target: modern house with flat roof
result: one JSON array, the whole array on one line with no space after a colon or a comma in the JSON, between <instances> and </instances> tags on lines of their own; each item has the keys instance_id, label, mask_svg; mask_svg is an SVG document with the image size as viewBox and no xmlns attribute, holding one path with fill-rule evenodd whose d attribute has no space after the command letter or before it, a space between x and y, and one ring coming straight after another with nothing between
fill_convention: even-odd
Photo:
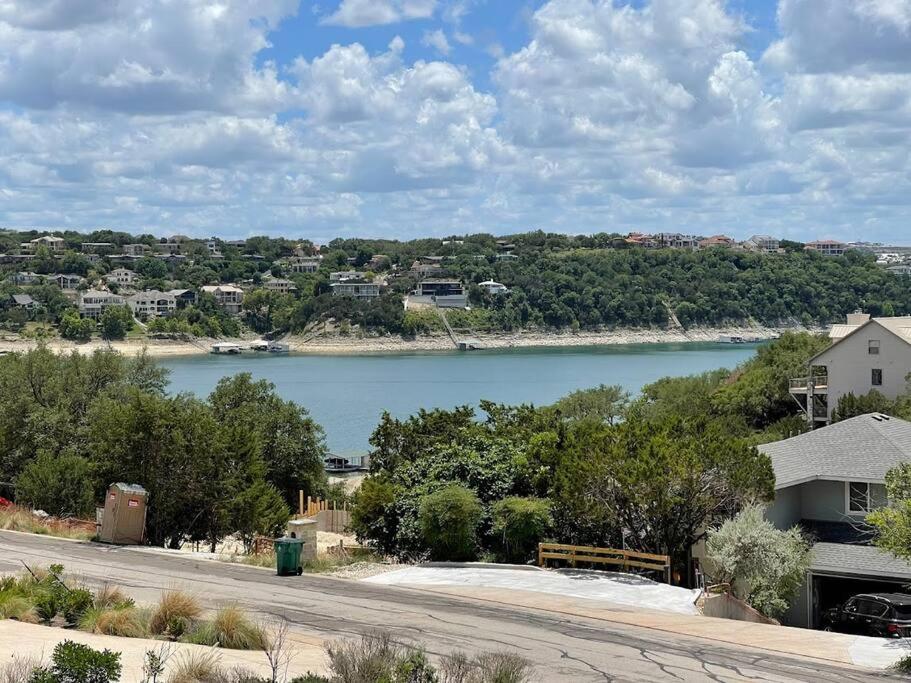
<instances>
[{"instance_id":1,"label":"modern house with flat roof","mask_svg":"<svg viewBox=\"0 0 911 683\"><path fill-rule=\"evenodd\" d=\"M360 280L345 280L343 281L333 282L330 286L333 296L345 296L352 297L363 300L369 300L378 298L381 294L381 287L380 283L374 282L368 282Z\"/></svg>"},{"instance_id":2,"label":"modern house with flat roof","mask_svg":"<svg viewBox=\"0 0 911 683\"><path fill-rule=\"evenodd\" d=\"M290 280L282 278L271 277L263 279L262 286L266 290L283 294L287 294L297 290L296 285Z\"/></svg>"},{"instance_id":3,"label":"modern house with flat roof","mask_svg":"<svg viewBox=\"0 0 911 683\"><path fill-rule=\"evenodd\" d=\"M871 545L872 533L864 521L868 513L886 504L885 476L888 471L899 464L911 461L911 422L876 413L856 417L782 441L759 446L759 450L770 457L775 476L775 499L766 512L766 518L778 528L787 529L797 525L813 539L813 557L804 585L782 622L790 625L814 628L819 626L821 613L853 595L866 592L892 592L911 581L911 564Z\"/></svg>"},{"instance_id":4,"label":"modern house with flat roof","mask_svg":"<svg viewBox=\"0 0 911 683\"><path fill-rule=\"evenodd\" d=\"M791 379L790 392L805 413L813 427L830 423L840 400L849 393L859 397L875 390L893 400L907 391L907 379L911 369L911 317L871 318L868 314L856 313L847 316L846 323L834 325L828 334L833 344L809 360L807 377Z\"/></svg>"},{"instance_id":5,"label":"modern house with flat roof","mask_svg":"<svg viewBox=\"0 0 911 683\"><path fill-rule=\"evenodd\" d=\"M807 243L804 248L808 251L812 251L827 256L842 256L848 248L847 244L834 240L819 240Z\"/></svg>"}]
</instances>

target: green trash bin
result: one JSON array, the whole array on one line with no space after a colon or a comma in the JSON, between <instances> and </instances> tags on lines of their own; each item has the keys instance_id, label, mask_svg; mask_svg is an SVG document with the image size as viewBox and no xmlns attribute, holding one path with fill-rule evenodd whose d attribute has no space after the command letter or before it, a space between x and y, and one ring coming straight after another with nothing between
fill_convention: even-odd
<instances>
[{"instance_id":1,"label":"green trash bin","mask_svg":"<svg viewBox=\"0 0 911 683\"><path fill-rule=\"evenodd\" d=\"M288 576L301 575L303 571L301 561L301 555L304 542L302 539L283 537L274 540L274 548L276 556L276 565L277 575L282 576Z\"/></svg>"}]
</instances>

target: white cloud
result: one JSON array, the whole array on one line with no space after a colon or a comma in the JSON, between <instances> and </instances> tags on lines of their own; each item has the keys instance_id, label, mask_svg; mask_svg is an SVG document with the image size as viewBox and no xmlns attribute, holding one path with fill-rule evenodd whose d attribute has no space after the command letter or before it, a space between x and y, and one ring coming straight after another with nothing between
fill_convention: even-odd
<instances>
[{"instance_id":1,"label":"white cloud","mask_svg":"<svg viewBox=\"0 0 911 683\"><path fill-rule=\"evenodd\" d=\"M322 24L343 26L351 28L358 28L370 26L392 24L407 20L424 19L432 17L436 8L437 0L342 0L336 11L322 20Z\"/></svg>"},{"instance_id":2,"label":"white cloud","mask_svg":"<svg viewBox=\"0 0 911 683\"><path fill-rule=\"evenodd\" d=\"M425 31L422 37L422 45L433 48L441 55L448 56L451 51L451 47L445 33L442 30L438 29L434 31Z\"/></svg>"}]
</instances>

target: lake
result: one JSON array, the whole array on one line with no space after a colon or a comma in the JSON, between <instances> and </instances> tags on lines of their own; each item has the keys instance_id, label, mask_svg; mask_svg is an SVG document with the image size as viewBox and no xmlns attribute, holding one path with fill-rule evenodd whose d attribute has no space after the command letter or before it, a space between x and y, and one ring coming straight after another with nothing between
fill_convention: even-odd
<instances>
[{"instance_id":1,"label":"lake","mask_svg":"<svg viewBox=\"0 0 911 683\"><path fill-rule=\"evenodd\" d=\"M731 368L754 355L756 346L706 343L648 344L563 348L495 350L466 353L454 352L382 354L347 356L248 354L237 356L198 356L161 359L160 364L171 370L171 392L190 392L205 398L221 377L249 370L255 378L271 381L281 396L304 406L325 429L329 450L340 455L362 454L369 449L368 439L384 410L402 419L422 408L450 408L463 404L477 405L482 398L505 404L532 403L545 406L574 390L604 384L619 384L632 394L661 377L693 374L723 367Z\"/></svg>"}]
</instances>

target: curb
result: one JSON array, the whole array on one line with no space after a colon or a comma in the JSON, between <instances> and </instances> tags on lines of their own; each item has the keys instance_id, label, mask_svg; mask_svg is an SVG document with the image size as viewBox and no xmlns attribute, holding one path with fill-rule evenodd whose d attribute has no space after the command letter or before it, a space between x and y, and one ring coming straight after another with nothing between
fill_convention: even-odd
<instances>
[{"instance_id":1,"label":"curb","mask_svg":"<svg viewBox=\"0 0 911 683\"><path fill-rule=\"evenodd\" d=\"M545 571L537 566L529 565L516 565L480 562L425 562L415 566L422 567L455 569L459 568L490 569L501 569L527 571Z\"/></svg>"}]
</instances>

